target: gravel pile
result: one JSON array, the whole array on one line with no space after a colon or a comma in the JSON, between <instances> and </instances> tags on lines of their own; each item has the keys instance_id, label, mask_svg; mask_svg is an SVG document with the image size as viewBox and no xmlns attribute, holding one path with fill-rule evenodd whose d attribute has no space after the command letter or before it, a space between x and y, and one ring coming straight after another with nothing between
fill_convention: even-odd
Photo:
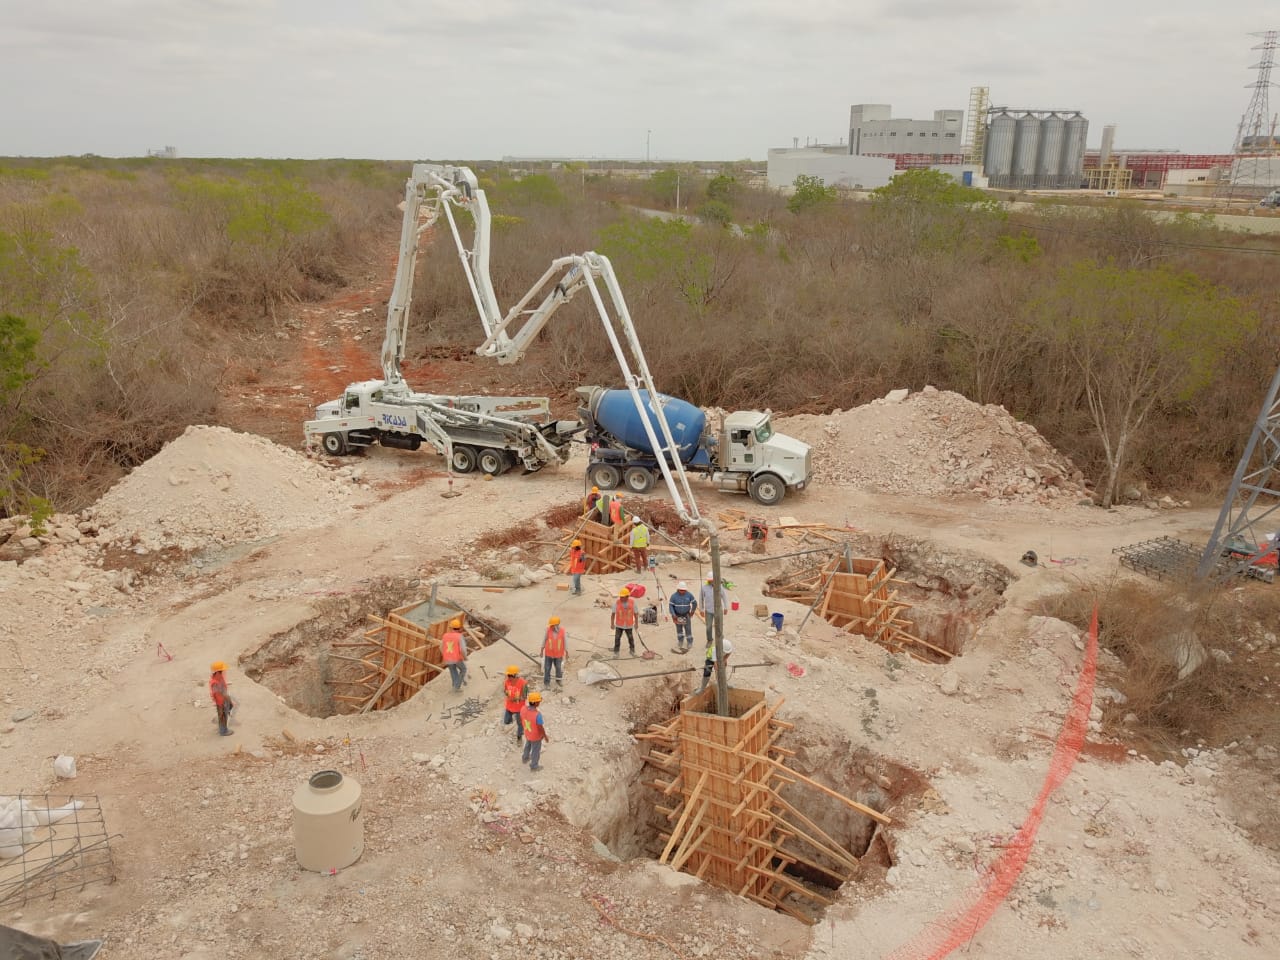
<instances>
[{"instance_id":1,"label":"gravel pile","mask_svg":"<svg viewBox=\"0 0 1280 960\"><path fill-rule=\"evenodd\" d=\"M350 506L356 492L351 469L337 473L303 456L260 437L214 426L192 426L109 490L90 512L104 541L131 541L151 550L173 545L185 549L257 540L297 529L325 525Z\"/></svg>"},{"instance_id":2,"label":"gravel pile","mask_svg":"<svg viewBox=\"0 0 1280 960\"><path fill-rule=\"evenodd\" d=\"M818 483L851 485L883 492L925 496L974 495L996 501L1072 504L1087 496L1082 475L1068 459L1053 449L1031 425L1018 421L1001 406L976 404L959 394L927 387L913 395L902 389L863 406L826 415L803 415L778 419L777 430L807 442L813 447L814 478Z\"/></svg>"}]
</instances>

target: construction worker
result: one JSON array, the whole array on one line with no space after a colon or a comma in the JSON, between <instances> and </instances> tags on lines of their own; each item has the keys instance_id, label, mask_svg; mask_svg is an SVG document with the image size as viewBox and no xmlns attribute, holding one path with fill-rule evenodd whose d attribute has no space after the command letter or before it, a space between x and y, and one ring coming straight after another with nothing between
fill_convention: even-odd
<instances>
[{"instance_id":1,"label":"construction worker","mask_svg":"<svg viewBox=\"0 0 1280 960\"><path fill-rule=\"evenodd\" d=\"M611 615L611 624L615 633L613 652L619 654L622 635L626 633L630 652L634 657L635 651L634 631L637 621L637 614L635 604L631 597L630 588L624 587L620 590Z\"/></svg>"},{"instance_id":2,"label":"construction worker","mask_svg":"<svg viewBox=\"0 0 1280 960\"><path fill-rule=\"evenodd\" d=\"M647 572L649 559L648 555L649 539L649 529L639 517L633 515L631 520L630 543L634 568L639 573Z\"/></svg>"},{"instance_id":3,"label":"construction worker","mask_svg":"<svg viewBox=\"0 0 1280 960\"><path fill-rule=\"evenodd\" d=\"M671 596L669 602L669 613L675 625L677 633L677 653L689 653L692 648L692 633L691 620L698 607L697 600L688 589L686 581L680 581L677 585L677 589Z\"/></svg>"},{"instance_id":4,"label":"construction worker","mask_svg":"<svg viewBox=\"0 0 1280 960\"><path fill-rule=\"evenodd\" d=\"M526 700L528 683L526 679L520 676L520 668L516 665L511 665L506 668L503 685L504 701L504 707L503 726L510 725L514 720L516 732L516 745L520 744L522 736L522 725L519 718Z\"/></svg>"},{"instance_id":5,"label":"construction worker","mask_svg":"<svg viewBox=\"0 0 1280 960\"><path fill-rule=\"evenodd\" d=\"M699 603L706 626L706 633L708 644L714 640L714 612L715 594L714 579L713 575L707 575L700 593ZM727 590L721 585L721 607L722 613L727 613L730 608L730 603Z\"/></svg>"},{"instance_id":6,"label":"construction worker","mask_svg":"<svg viewBox=\"0 0 1280 960\"><path fill-rule=\"evenodd\" d=\"M210 694L216 708L220 736L228 736L233 733L228 726L230 714L234 709L235 704L228 692L225 673L227 666L222 660L211 663L211 674L209 682Z\"/></svg>"},{"instance_id":7,"label":"construction worker","mask_svg":"<svg viewBox=\"0 0 1280 960\"><path fill-rule=\"evenodd\" d=\"M614 526L621 525L626 515L622 505L621 498L615 495L610 497L608 508L609 514L609 525Z\"/></svg>"},{"instance_id":8,"label":"construction worker","mask_svg":"<svg viewBox=\"0 0 1280 960\"><path fill-rule=\"evenodd\" d=\"M610 508L613 498L611 494L605 492L600 494L595 506L597 514L596 520L607 527L611 522Z\"/></svg>"},{"instance_id":9,"label":"construction worker","mask_svg":"<svg viewBox=\"0 0 1280 960\"><path fill-rule=\"evenodd\" d=\"M707 686L716 662L716 652L714 642L709 642L705 654L705 661L701 684L696 693L702 692ZM728 670L728 661L733 648L732 642L727 638L722 638L722 644L724 655L724 669Z\"/></svg>"},{"instance_id":10,"label":"construction worker","mask_svg":"<svg viewBox=\"0 0 1280 960\"><path fill-rule=\"evenodd\" d=\"M590 516L595 508L597 502L600 498L601 494L598 486L592 486L590 492L585 499L584 504L584 516Z\"/></svg>"},{"instance_id":11,"label":"construction worker","mask_svg":"<svg viewBox=\"0 0 1280 960\"><path fill-rule=\"evenodd\" d=\"M440 643L442 659L451 676L453 691L457 693L466 682L467 666L466 662L467 648L465 636L461 631L462 623L460 617L450 621L450 629L441 636Z\"/></svg>"},{"instance_id":12,"label":"construction worker","mask_svg":"<svg viewBox=\"0 0 1280 960\"><path fill-rule=\"evenodd\" d=\"M566 640L566 632L558 616L551 616L548 621L548 625L540 652L543 657L543 669L544 675L543 690L549 689L553 665L555 670L557 687L561 689L563 678L563 664L567 655Z\"/></svg>"},{"instance_id":13,"label":"construction worker","mask_svg":"<svg viewBox=\"0 0 1280 960\"><path fill-rule=\"evenodd\" d=\"M578 596L583 594L581 579L583 574L587 572L585 551L580 540L576 539L572 541L569 554L568 571L571 577L571 595Z\"/></svg>"},{"instance_id":14,"label":"construction worker","mask_svg":"<svg viewBox=\"0 0 1280 960\"><path fill-rule=\"evenodd\" d=\"M525 741L521 762L530 764L530 769L535 772L540 770L540 754L543 743L549 741L539 707L542 700L542 694L536 691L530 693L526 704L519 713Z\"/></svg>"}]
</instances>

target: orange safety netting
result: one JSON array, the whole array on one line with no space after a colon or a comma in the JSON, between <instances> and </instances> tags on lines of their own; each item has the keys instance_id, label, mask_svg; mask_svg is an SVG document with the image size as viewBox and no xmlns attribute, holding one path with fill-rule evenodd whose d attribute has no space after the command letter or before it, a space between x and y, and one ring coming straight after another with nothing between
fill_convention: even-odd
<instances>
[{"instance_id":1,"label":"orange safety netting","mask_svg":"<svg viewBox=\"0 0 1280 960\"><path fill-rule=\"evenodd\" d=\"M882 960L939 960L972 940L999 908L1020 876L1030 854L1050 796L1066 780L1084 744L1095 684L1098 640L1098 621L1095 607L1084 656L1070 710L1063 723L1042 788L1024 822L1002 853L952 906L911 939L885 956Z\"/></svg>"}]
</instances>

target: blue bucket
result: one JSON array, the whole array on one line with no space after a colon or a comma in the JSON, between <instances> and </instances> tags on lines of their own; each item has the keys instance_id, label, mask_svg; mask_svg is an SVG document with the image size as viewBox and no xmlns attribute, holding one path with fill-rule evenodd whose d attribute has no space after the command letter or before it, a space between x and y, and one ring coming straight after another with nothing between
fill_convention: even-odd
<instances>
[{"instance_id":1,"label":"blue bucket","mask_svg":"<svg viewBox=\"0 0 1280 960\"><path fill-rule=\"evenodd\" d=\"M771 620L774 631L780 631L782 627L784 619L784 614L775 612L771 614Z\"/></svg>"}]
</instances>

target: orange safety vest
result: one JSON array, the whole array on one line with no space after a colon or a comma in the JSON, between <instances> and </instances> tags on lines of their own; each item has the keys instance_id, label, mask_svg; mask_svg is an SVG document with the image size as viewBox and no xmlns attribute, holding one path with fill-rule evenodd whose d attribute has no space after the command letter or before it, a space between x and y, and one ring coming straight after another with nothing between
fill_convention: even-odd
<instances>
[{"instance_id":1,"label":"orange safety vest","mask_svg":"<svg viewBox=\"0 0 1280 960\"><path fill-rule=\"evenodd\" d=\"M627 628L634 627L636 622L636 608L630 597L618 599L615 605L614 616L614 627Z\"/></svg>"},{"instance_id":2,"label":"orange safety vest","mask_svg":"<svg viewBox=\"0 0 1280 960\"><path fill-rule=\"evenodd\" d=\"M547 630L544 645L544 655L549 658L561 658L565 656L565 647L566 632L563 626L553 627L549 626Z\"/></svg>"},{"instance_id":3,"label":"orange safety vest","mask_svg":"<svg viewBox=\"0 0 1280 960\"><path fill-rule=\"evenodd\" d=\"M568 570L569 574L582 574L586 573L586 566L585 553L584 549L579 547L571 550L569 557L569 566Z\"/></svg>"},{"instance_id":4,"label":"orange safety vest","mask_svg":"<svg viewBox=\"0 0 1280 960\"><path fill-rule=\"evenodd\" d=\"M610 500L609 509L609 515L611 523L616 525L622 522L623 510L620 499L615 498Z\"/></svg>"},{"instance_id":5,"label":"orange safety vest","mask_svg":"<svg viewBox=\"0 0 1280 960\"><path fill-rule=\"evenodd\" d=\"M212 674L209 682L210 694L213 701L217 706L222 706L228 698L226 681L223 672L219 671Z\"/></svg>"},{"instance_id":6,"label":"orange safety vest","mask_svg":"<svg viewBox=\"0 0 1280 960\"><path fill-rule=\"evenodd\" d=\"M527 704L520 711L520 719L526 741L533 742L544 740L544 730L540 713L537 708Z\"/></svg>"},{"instance_id":7,"label":"orange safety vest","mask_svg":"<svg viewBox=\"0 0 1280 960\"><path fill-rule=\"evenodd\" d=\"M462 644L463 638L461 633L455 630L450 630L443 635L440 640L443 663L456 663L461 662L465 659L462 652Z\"/></svg>"},{"instance_id":8,"label":"orange safety vest","mask_svg":"<svg viewBox=\"0 0 1280 960\"><path fill-rule=\"evenodd\" d=\"M522 705L526 699L527 681L524 677L509 677L504 680L505 708L508 712L516 712L522 709Z\"/></svg>"}]
</instances>

